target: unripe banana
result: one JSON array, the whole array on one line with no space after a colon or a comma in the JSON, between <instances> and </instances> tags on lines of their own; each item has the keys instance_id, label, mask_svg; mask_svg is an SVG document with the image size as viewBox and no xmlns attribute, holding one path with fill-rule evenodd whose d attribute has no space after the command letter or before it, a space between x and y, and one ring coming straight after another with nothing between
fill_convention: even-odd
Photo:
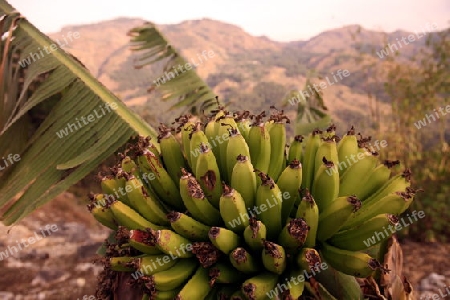
<instances>
[{"instance_id":1,"label":"unripe banana","mask_svg":"<svg viewBox=\"0 0 450 300\"><path fill-rule=\"evenodd\" d=\"M340 249L324 243L322 248L321 253L326 262L330 264L332 267L341 272L355 277L364 278L370 276L375 270L380 269L384 270L379 262L375 259L364 253L345 250Z\"/></svg>"},{"instance_id":2,"label":"unripe banana","mask_svg":"<svg viewBox=\"0 0 450 300\"><path fill-rule=\"evenodd\" d=\"M224 110L223 109L219 109L216 113L211 119L208 123L205 129L205 134L210 142L211 144L211 148L218 162L219 163L222 159L220 155L219 141L220 141L221 136L219 136L219 130L221 126L220 124L220 120L225 114Z\"/></svg>"},{"instance_id":3,"label":"unripe banana","mask_svg":"<svg viewBox=\"0 0 450 300\"><path fill-rule=\"evenodd\" d=\"M210 200L211 204L218 208L221 195L223 191L221 183L221 176L217 162L213 152L211 150L207 145L202 143L200 146L200 153L197 159L197 164L195 168L196 179L197 179L203 191L208 199Z\"/></svg>"},{"instance_id":4,"label":"unripe banana","mask_svg":"<svg viewBox=\"0 0 450 300\"><path fill-rule=\"evenodd\" d=\"M162 253L160 249L152 242L151 234L147 231L141 230L130 230L129 233L129 242L128 240L129 245L143 253L152 255L155 254L160 254Z\"/></svg>"},{"instance_id":5,"label":"unripe banana","mask_svg":"<svg viewBox=\"0 0 450 300\"><path fill-rule=\"evenodd\" d=\"M363 184L360 184L360 189L356 195L361 201L365 201L369 196L375 193L382 188L382 187L389 179L391 175L391 168L401 162L397 161L391 161L385 160L382 164L378 165L373 171L367 178Z\"/></svg>"},{"instance_id":6,"label":"unripe banana","mask_svg":"<svg viewBox=\"0 0 450 300\"><path fill-rule=\"evenodd\" d=\"M173 181L159 160L151 151L147 150L143 150L138 153L138 161L139 167L141 172L146 174L153 173L155 178L152 182L151 185L155 190L157 194L160 198L164 199L166 203L171 205L175 208L181 210L184 208L183 202L180 195L179 190L177 186Z\"/></svg>"},{"instance_id":7,"label":"unripe banana","mask_svg":"<svg viewBox=\"0 0 450 300\"><path fill-rule=\"evenodd\" d=\"M266 174L259 172L258 174L262 180L262 184L258 187L256 195L256 206L261 210L259 214L259 219L266 225L267 231L267 236L269 240L275 239L278 235L282 228L282 222L281 218L282 210L282 192L274 181Z\"/></svg>"},{"instance_id":8,"label":"unripe banana","mask_svg":"<svg viewBox=\"0 0 450 300\"><path fill-rule=\"evenodd\" d=\"M339 196L355 195L359 198L361 187L372 173L378 163L378 153L372 153L368 151L364 148L360 148L360 149L357 155L358 160L352 164L346 167L347 169L340 178Z\"/></svg>"},{"instance_id":9,"label":"unripe banana","mask_svg":"<svg viewBox=\"0 0 450 300\"><path fill-rule=\"evenodd\" d=\"M314 247L316 244L316 239L318 227L319 219L319 209L314 200L314 199L307 189L303 191L304 195L302 198L297 210L296 218L302 218L309 226L309 230L304 243L304 247Z\"/></svg>"},{"instance_id":10,"label":"unripe banana","mask_svg":"<svg viewBox=\"0 0 450 300\"><path fill-rule=\"evenodd\" d=\"M289 195L289 197L284 197L282 204L282 223L284 224L292 211L297 200L299 196L299 190L301 186L302 178L302 166L298 160L294 159L283 171L277 180L277 184L283 195Z\"/></svg>"},{"instance_id":11,"label":"unripe banana","mask_svg":"<svg viewBox=\"0 0 450 300\"><path fill-rule=\"evenodd\" d=\"M210 227L201 223L193 218L190 217L185 214L177 212L170 212L167 217L173 230L177 233L186 238L190 240L197 241L209 241L208 234Z\"/></svg>"},{"instance_id":12,"label":"unripe banana","mask_svg":"<svg viewBox=\"0 0 450 300\"><path fill-rule=\"evenodd\" d=\"M188 258L193 256L192 252L187 249L191 243L189 240L171 230L162 229L160 230L150 230L150 237L152 242L164 253L181 258Z\"/></svg>"},{"instance_id":13,"label":"unripe banana","mask_svg":"<svg viewBox=\"0 0 450 300\"><path fill-rule=\"evenodd\" d=\"M139 168L138 166L133 159L129 156L126 156L122 158L121 163L121 169L119 168L117 173L119 174L117 175L123 175L123 171L124 172L132 175L142 181L141 176L140 178ZM121 177L124 178L123 176Z\"/></svg>"},{"instance_id":14,"label":"unripe banana","mask_svg":"<svg viewBox=\"0 0 450 300\"><path fill-rule=\"evenodd\" d=\"M249 218L247 213L245 204L244 200L239 192L224 184L223 189L224 192L220 199L220 214L225 223L226 228L239 233L244 231L245 227L249 225Z\"/></svg>"},{"instance_id":15,"label":"unripe banana","mask_svg":"<svg viewBox=\"0 0 450 300\"><path fill-rule=\"evenodd\" d=\"M377 202L384 197L392 193L399 192L403 192L407 190L410 186L411 176L411 172L408 168L401 174L399 174L393 177L380 188L379 188L377 192L373 194L364 201L366 205L373 202Z\"/></svg>"},{"instance_id":16,"label":"unripe banana","mask_svg":"<svg viewBox=\"0 0 450 300\"><path fill-rule=\"evenodd\" d=\"M244 278L245 278L243 274L230 265L222 262L218 262L220 263L217 263L209 270L210 284L212 286L216 283L223 283L228 284L238 282Z\"/></svg>"},{"instance_id":17,"label":"unripe banana","mask_svg":"<svg viewBox=\"0 0 450 300\"><path fill-rule=\"evenodd\" d=\"M250 225L245 228L243 235L246 243L252 250L256 251L260 251L263 247L263 242L266 238L267 232L266 226L260 221L255 218L251 218L249 224Z\"/></svg>"},{"instance_id":18,"label":"unripe banana","mask_svg":"<svg viewBox=\"0 0 450 300\"><path fill-rule=\"evenodd\" d=\"M336 165L332 161L328 161L324 156L322 165L319 168L314 179L311 192L319 208L319 211L323 211L325 209L331 204L333 200L337 198L339 193L339 174L336 169Z\"/></svg>"},{"instance_id":19,"label":"unripe banana","mask_svg":"<svg viewBox=\"0 0 450 300\"><path fill-rule=\"evenodd\" d=\"M198 209L191 195L191 190L193 186L197 186L195 183L195 179L192 174L186 171L186 169L182 169L182 175L180 179L180 194L184 205L189 212L195 219L200 221L208 225L213 225L208 223L208 218L205 217L203 212Z\"/></svg>"},{"instance_id":20,"label":"unripe banana","mask_svg":"<svg viewBox=\"0 0 450 300\"><path fill-rule=\"evenodd\" d=\"M119 201L115 201L111 203L110 202L109 207L114 216L114 218L117 222L117 224L125 227L129 229L139 229L144 230L150 228L156 230L163 228L152 223L147 220L143 217L137 212L130 207L123 203Z\"/></svg>"},{"instance_id":21,"label":"unripe banana","mask_svg":"<svg viewBox=\"0 0 450 300\"><path fill-rule=\"evenodd\" d=\"M381 214L366 221L360 225L338 233L333 236L328 242L332 245L341 249L355 251L362 250L378 244L382 242L396 232L391 230L400 222L395 215L387 214ZM380 232L383 238L381 240L378 235ZM390 232L388 232L386 227L390 228Z\"/></svg>"},{"instance_id":22,"label":"unripe banana","mask_svg":"<svg viewBox=\"0 0 450 300\"><path fill-rule=\"evenodd\" d=\"M279 237L279 242L289 253L293 253L299 251L297 250L304 245L306 238L308 234L309 228L308 224L301 218L297 218L295 219L291 219L288 223L282 230Z\"/></svg>"},{"instance_id":23,"label":"unripe banana","mask_svg":"<svg viewBox=\"0 0 450 300\"><path fill-rule=\"evenodd\" d=\"M152 298L148 298L148 300L172 300L177 296L181 289L181 287L179 287L177 288L172 290L166 291L161 291L157 290L152 293Z\"/></svg>"},{"instance_id":24,"label":"unripe banana","mask_svg":"<svg viewBox=\"0 0 450 300\"><path fill-rule=\"evenodd\" d=\"M289 148L288 159L288 163L292 162L295 159L299 160L297 161L302 161L303 145L303 139L304 139L302 135L296 135L294 138L294 139Z\"/></svg>"},{"instance_id":25,"label":"unripe banana","mask_svg":"<svg viewBox=\"0 0 450 300\"><path fill-rule=\"evenodd\" d=\"M205 195L199 183L194 179L196 178L191 178L188 183L189 193L192 200L198 211L201 215L196 218L203 223L210 226L214 225L218 225L222 223L222 219L221 219L219 210L214 207L208 200Z\"/></svg>"},{"instance_id":26,"label":"unripe banana","mask_svg":"<svg viewBox=\"0 0 450 300\"><path fill-rule=\"evenodd\" d=\"M270 136L263 119L265 116L265 112L255 116L255 120L250 129L249 134L249 142L248 144L252 161L253 166L258 170L262 172L267 173L269 166L271 154L271 147Z\"/></svg>"},{"instance_id":27,"label":"unripe banana","mask_svg":"<svg viewBox=\"0 0 450 300\"><path fill-rule=\"evenodd\" d=\"M108 198L114 197L114 199L119 200L125 203L125 204L129 204L129 202L124 191L125 191L125 187L126 181L124 178L120 177L108 176L106 176L101 178L101 187L103 194L109 195L108 196Z\"/></svg>"},{"instance_id":28,"label":"unripe banana","mask_svg":"<svg viewBox=\"0 0 450 300\"><path fill-rule=\"evenodd\" d=\"M201 130L201 123L197 122L193 128L192 132L190 134L190 145L189 149L190 161L190 166L191 168L194 172L197 178L196 167L197 169L197 161L200 155L201 151L201 146L202 144L207 145L209 145L209 143L204 131Z\"/></svg>"},{"instance_id":29,"label":"unripe banana","mask_svg":"<svg viewBox=\"0 0 450 300\"><path fill-rule=\"evenodd\" d=\"M395 193L392 193L384 197L376 202L369 202L365 201L360 210L351 216L345 223L340 230L345 230L353 227L358 226L364 222L378 215L387 213L396 215L400 215L402 213L408 208L412 201L414 195L409 193L404 193L399 192Z\"/></svg>"},{"instance_id":30,"label":"unripe banana","mask_svg":"<svg viewBox=\"0 0 450 300\"><path fill-rule=\"evenodd\" d=\"M152 282L157 290L162 291L168 291L173 290L179 287L188 280L191 275L196 269L198 265L196 261L192 259L177 259L176 264L169 269L165 271L159 272L151 276L150 277L150 282Z\"/></svg>"},{"instance_id":31,"label":"unripe banana","mask_svg":"<svg viewBox=\"0 0 450 300\"><path fill-rule=\"evenodd\" d=\"M225 228L217 227L211 227L210 232L209 230L208 236L213 245L221 251L227 255L240 244L240 238L237 234L232 231Z\"/></svg>"},{"instance_id":32,"label":"unripe banana","mask_svg":"<svg viewBox=\"0 0 450 300\"><path fill-rule=\"evenodd\" d=\"M228 178L227 177L228 181L231 181L232 172L237 160L237 157L240 155L246 156L250 158L250 153L248 145L243 137L236 128L230 128L229 133L230 131L230 136L228 142L226 153L226 162Z\"/></svg>"},{"instance_id":33,"label":"unripe banana","mask_svg":"<svg viewBox=\"0 0 450 300\"><path fill-rule=\"evenodd\" d=\"M336 168L337 168L338 158L337 146L334 136L333 138L329 138L321 139L319 146L316 152L315 160L314 165L314 174L317 174L318 172L319 167L321 166L323 161L323 157L324 157L329 161L331 161L336 164Z\"/></svg>"},{"instance_id":34,"label":"unripe banana","mask_svg":"<svg viewBox=\"0 0 450 300\"><path fill-rule=\"evenodd\" d=\"M286 269L287 261L286 253L283 246L277 244L266 240L263 242L264 248L262 251L262 261L264 266L267 270L276 274L281 275L284 271Z\"/></svg>"},{"instance_id":35,"label":"unripe banana","mask_svg":"<svg viewBox=\"0 0 450 300\"><path fill-rule=\"evenodd\" d=\"M160 272L165 271L171 268L177 263L176 259L171 259L168 255L164 254L159 254L155 255L147 255L136 259L135 264L135 269L142 273L145 276L153 275Z\"/></svg>"},{"instance_id":36,"label":"unripe banana","mask_svg":"<svg viewBox=\"0 0 450 300\"><path fill-rule=\"evenodd\" d=\"M135 267L135 263L133 262L137 259L134 257L110 257L108 263L111 269L111 270L121 272L131 272L136 269Z\"/></svg>"},{"instance_id":37,"label":"unripe banana","mask_svg":"<svg viewBox=\"0 0 450 300\"><path fill-rule=\"evenodd\" d=\"M342 138L338 143L337 147L338 155L338 159L339 163L347 161L353 155L357 155L357 154L359 150L357 136L356 138L354 127L352 126L350 130ZM345 172L347 168L339 168L339 173L341 176Z\"/></svg>"},{"instance_id":38,"label":"unripe banana","mask_svg":"<svg viewBox=\"0 0 450 300\"><path fill-rule=\"evenodd\" d=\"M320 272L319 268L322 261L320 255L315 248L302 248L296 258L297 265L300 267L300 270L305 270L306 272L316 274L316 272Z\"/></svg>"},{"instance_id":39,"label":"unripe banana","mask_svg":"<svg viewBox=\"0 0 450 300\"><path fill-rule=\"evenodd\" d=\"M127 198L128 198L132 208L136 210L140 214L149 221L155 224L160 225L170 225L166 217L166 213L160 202L148 195L146 191L143 186L142 182L138 179L132 175L127 178L126 188Z\"/></svg>"},{"instance_id":40,"label":"unripe banana","mask_svg":"<svg viewBox=\"0 0 450 300\"><path fill-rule=\"evenodd\" d=\"M176 184L179 184L179 179L182 175L181 168L186 168L187 166L186 162L183 155L180 143L177 140L172 134L170 129L165 126L161 124L158 128L160 133L158 136L158 141L160 145L162 155L162 159L169 175Z\"/></svg>"},{"instance_id":41,"label":"unripe banana","mask_svg":"<svg viewBox=\"0 0 450 300\"><path fill-rule=\"evenodd\" d=\"M175 298L175 300L183 300L200 299L204 299L209 293L211 289L209 282L208 270L200 266L193 275L184 286L179 293Z\"/></svg>"},{"instance_id":42,"label":"unripe banana","mask_svg":"<svg viewBox=\"0 0 450 300\"><path fill-rule=\"evenodd\" d=\"M246 274L254 273L259 271L261 269L259 261L248 252L248 251L241 247L239 247L235 249L229 254L230 261L231 263L237 270Z\"/></svg>"},{"instance_id":43,"label":"unripe banana","mask_svg":"<svg viewBox=\"0 0 450 300\"><path fill-rule=\"evenodd\" d=\"M353 213L359 210L361 206L360 200L353 196L346 196L342 197L339 197L335 200L327 207L323 211L319 216L319 222L317 234L317 240L324 241L331 237L340 230Z\"/></svg>"},{"instance_id":44,"label":"unripe banana","mask_svg":"<svg viewBox=\"0 0 450 300\"><path fill-rule=\"evenodd\" d=\"M239 155L231 173L231 187L236 190L241 194L247 208L252 208L254 205L256 193L257 185L256 174L255 176L254 168L249 158L250 157Z\"/></svg>"},{"instance_id":45,"label":"unripe banana","mask_svg":"<svg viewBox=\"0 0 450 300\"><path fill-rule=\"evenodd\" d=\"M251 126L250 116L250 112L248 111L244 111L241 113L239 113L235 115L235 120L239 131L246 141L248 144L249 140L249 133Z\"/></svg>"},{"instance_id":46,"label":"unripe banana","mask_svg":"<svg viewBox=\"0 0 450 300\"><path fill-rule=\"evenodd\" d=\"M181 142L184 155L185 158L189 165L190 166L192 166L191 162L190 141L190 137L194 127L195 127L195 123L191 122L190 120L190 116L182 116L179 118L175 120L181 124L179 128L181 132Z\"/></svg>"},{"instance_id":47,"label":"unripe banana","mask_svg":"<svg viewBox=\"0 0 450 300\"><path fill-rule=\"evenodd\" d=\"M243 284L241 289L243 293L248 299L255 300L263 300L267 299L268 295L275 287L277 283L278 279L278 275L268 272L264 272L246 280Z\"/></svg>"},{"instance_id":48,"label":"unripe banana","mask_svg":"<svg viewBox=\"0 0 450 300\"><path fill-rule=\"evenodd\" d=\"M302 188L310 190L315 177L315 161L316 153L319 147L321 139L320 135L323 132L317 129L310 134L306 140L305 145L305 151L302 160L303 169L303 173Z\"/></svg>"},{"instance_id":49,"label":"unripe banana","mask_svg":"<svg viewBox=\"0 0 450 300\"><path fill-rule=\"evenodd\" d=\"M276 181L280 175L284 168L285 164L285 156L286 134L286 127L282 120L286 120L286 123L290 123L290 120L283 114L283 110L273 115L271 115L270 120L275 122L269 127L271 127L269 131L271 148L270 157L269 168L267 174Z\"/></svg>"},{"instance_id":50,"label":"unripe banana","mask_svg":"<svg viewBox=\"0 0 450 300\"><path fill-rule=\"evenodd\" d=\"M300 276L305 276L302 274L303 270L292 269L290 273L289 274L290 278L285 278L285 285L288 286L288 290L283 292L282 296L284 297L283 300L295 300L302 299L300 298L303 293L305 284L304 280L291 282L294 278L298 278Z\"/></svg>"},{"instance_id":51,"label":"unripe banana","mask_svg":"<svg viewBox=\"0 0 450 300\"><path fill-rule=\"evenodd\" d=\"M96 220L105 226L111 229L115 230L118 228L117 223L114 218L114 215L109 208L103 194L90 195L91 203L87 207Z\"/></svg>"},{"instance_id":52,"label":"unripe banana","mask_svg":"<svg viewBox=\"0 0 450 300\"><path fill-rule=\"evenodd\" d=\"M229 178L227 162L228 161L227 154L227 150L229 141L230 133L230 128L237 128L237 124L232 116L227 114L218 120L218 121L221 126L219 128L218 135L224 140L218 145L220 153L220 159L218 162L221 174L223 178Z\"/></svg>"}]
</instances>

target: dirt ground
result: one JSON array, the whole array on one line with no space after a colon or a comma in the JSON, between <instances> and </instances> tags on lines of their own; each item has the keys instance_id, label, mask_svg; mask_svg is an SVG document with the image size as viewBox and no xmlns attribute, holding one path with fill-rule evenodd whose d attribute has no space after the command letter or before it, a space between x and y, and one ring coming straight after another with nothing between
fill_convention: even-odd
<instances>
[{"instance_id":1,"label":"dirt ground","mask_svg":"<svg viewBox=\"0 0 450 300\"><path fill-rule=\"evenodd\" d=\"M94 295L97 281L96 277L100 271L100 267L93 267L92 261L96 258L96 251L100 243L107 236L108 231L94 222L82 203L70 194L64 194L40 209L12 228L0 227L0 252L12 243L12 233L23 237L27 235L24 231L27 227L31 233L41 226L52 223L58 224L61 232L40 241L14 256L0 261L0 299L23 300L32 299L66 300L81 299L85 296ZM404 266L405 274L416 291L421 279L434 272L450 279L450 261L448 257L450 250L450 244L435 243L426 244L405 240L401 242L404 255ZM8 235L8 229L12 229Z\"/></svg>"}]
</instances>

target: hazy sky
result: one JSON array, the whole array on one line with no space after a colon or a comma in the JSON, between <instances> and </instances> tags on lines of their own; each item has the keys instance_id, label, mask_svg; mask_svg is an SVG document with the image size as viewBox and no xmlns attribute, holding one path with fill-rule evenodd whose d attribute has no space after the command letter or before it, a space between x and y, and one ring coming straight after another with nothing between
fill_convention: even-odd
<instances>
[{"instance_id":1,"label":"hazy sky","mask_svg":"<svg viewBox=\"0 0 450 300\"><path fill-rule=\"evenodd\" d=\"M240 26L246 31L254 35L266 35L272 39L282 41L307 39L325 30L352 24L361 24L364 28L388 31L393 31L400 29L411 31L418 31L426 26L427 22L431 23L435 22L440 29L449 27L450 15L450 0L269 0L129 0L125 1L111 0L9 0L10 3L42 31L47 33L59 31L62 26L91 23L123 16L130 17L139 17L159 24L178 23L184 20L200 19L205 17L222 21Z\"/></svg>"}]
</instances>

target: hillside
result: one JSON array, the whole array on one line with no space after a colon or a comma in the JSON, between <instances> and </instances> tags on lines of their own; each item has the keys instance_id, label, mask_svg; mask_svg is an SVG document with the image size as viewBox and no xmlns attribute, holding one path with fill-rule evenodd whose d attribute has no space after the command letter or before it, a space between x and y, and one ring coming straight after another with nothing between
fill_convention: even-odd
<instances>
[{"instance_id":1,"label":"hillside","mask_svg":"<svg viewBox=\"0 0 450 300\"><path fill-rule=\"evenodd\" d=\"M233 108L246 109L257 111L267 109L269 105L281 106L281 99L289 89L303 89L307 76L313 71L323 78L314 82L324 81L328 85L323 91L327 106L338 125L343 118L361 126L368 125L366 119L370 112L365 85L362 81L369 76L368 68L362 68L355 63L356 49L359 45L363 49L382 49L382 42L385 36L391 43L397 38L410 35L406 32L396 32L388 34L362 29L357 38L358 42L352 38L352 34L358 30L358 26L353 25L324 32L306 41L295 41L287 43L273 41L265 37L255 37L236 26L209 19L186 21L179 24L158 26L165 35L189 62L198 62L204 52L213 51L214 56L200 62L197 68L198 73L226 103L233 103ZM176 116L177 111L166 112L169 104L160 102L154 95L147 94L146 90L159 73L158 66L137 70L132 66L135 56L129 49L128 44L129 38L126 34L128 30L143 23L140 19L121 18L94 24L65 27L60 32L49 35L54 39L66 35L70 31L79 33L80 38L70 43L65 49L81 60L96 77L130 106L145 105L153 108L155 103L159 110L150 112L158 122ZM422 39L403 48L400 55L410 55L415 52L422 46L425 39ZM365 66L375 63L380 64L389 63L373 54L365 57ZM348 77L333 77L339 69L348 71ZM285 109L290 114L295 112L296 106L288 105ZM375 91L375 94L383 100L382 90ZM381 111L388 111L388 105L381 105Z\"/></svg>"}]
</instances>

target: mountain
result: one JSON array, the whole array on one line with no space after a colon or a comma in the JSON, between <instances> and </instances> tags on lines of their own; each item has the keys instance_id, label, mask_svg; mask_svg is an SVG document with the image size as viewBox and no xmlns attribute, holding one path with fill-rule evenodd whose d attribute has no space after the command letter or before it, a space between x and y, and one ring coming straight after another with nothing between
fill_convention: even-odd
<instances>
[{"instance_id":1,"label":"mountain","mask_svg":"<svg viewBox=\"0 0 450 300\"><path fill-rule=\"evenodd\" d=\"M199 64L196 68L198 73L226 103L232 103L233 108L261 111L272 105L282 107L281 100L290 89L302 90L309 75L319 76L315 83L325 82L325 87L322 91L327 105L337 124L344 120L363 126L369 124L367 120L371 110L367 95L368 88L384 101L382 89L370 81L370 64L389 64L389 62L368 51L374 49L379 52L384 48L383 41L392 43L412 33L398 31L393 33L376 32L352 25L323 32L306 41L278 42L265 37L252 36L237 26L209 19L186 21L176 24L158 26L170 42L190 62ZM152 108L149 112L156 121L164 121L175 116L177 111L167 111L170 104L161 102L154 93L149 95L146 91L150 84L161 72L161 65L137 70L134 66L136 55L129 50L127 31L144 23L142 19L120 18L95 24L64 27L60 32L49 34L54 39L65 37L71 32L78 32L80 38L71 40L64 49L76 56L101 82L131 106L145 105ZM425 38L402 48L401 55L410 56L423 46ZM365 52L364 65L355 64L359 49ZM288 104L284 109L293 117L297 106ZM390 106L381 102L381 111L388 111ZM346 71L347 77L338 74L338 69ZM204 53L214 53L209 57ZM393 55L387 50L386 55Z\"/></svg>"}]
</instances>

